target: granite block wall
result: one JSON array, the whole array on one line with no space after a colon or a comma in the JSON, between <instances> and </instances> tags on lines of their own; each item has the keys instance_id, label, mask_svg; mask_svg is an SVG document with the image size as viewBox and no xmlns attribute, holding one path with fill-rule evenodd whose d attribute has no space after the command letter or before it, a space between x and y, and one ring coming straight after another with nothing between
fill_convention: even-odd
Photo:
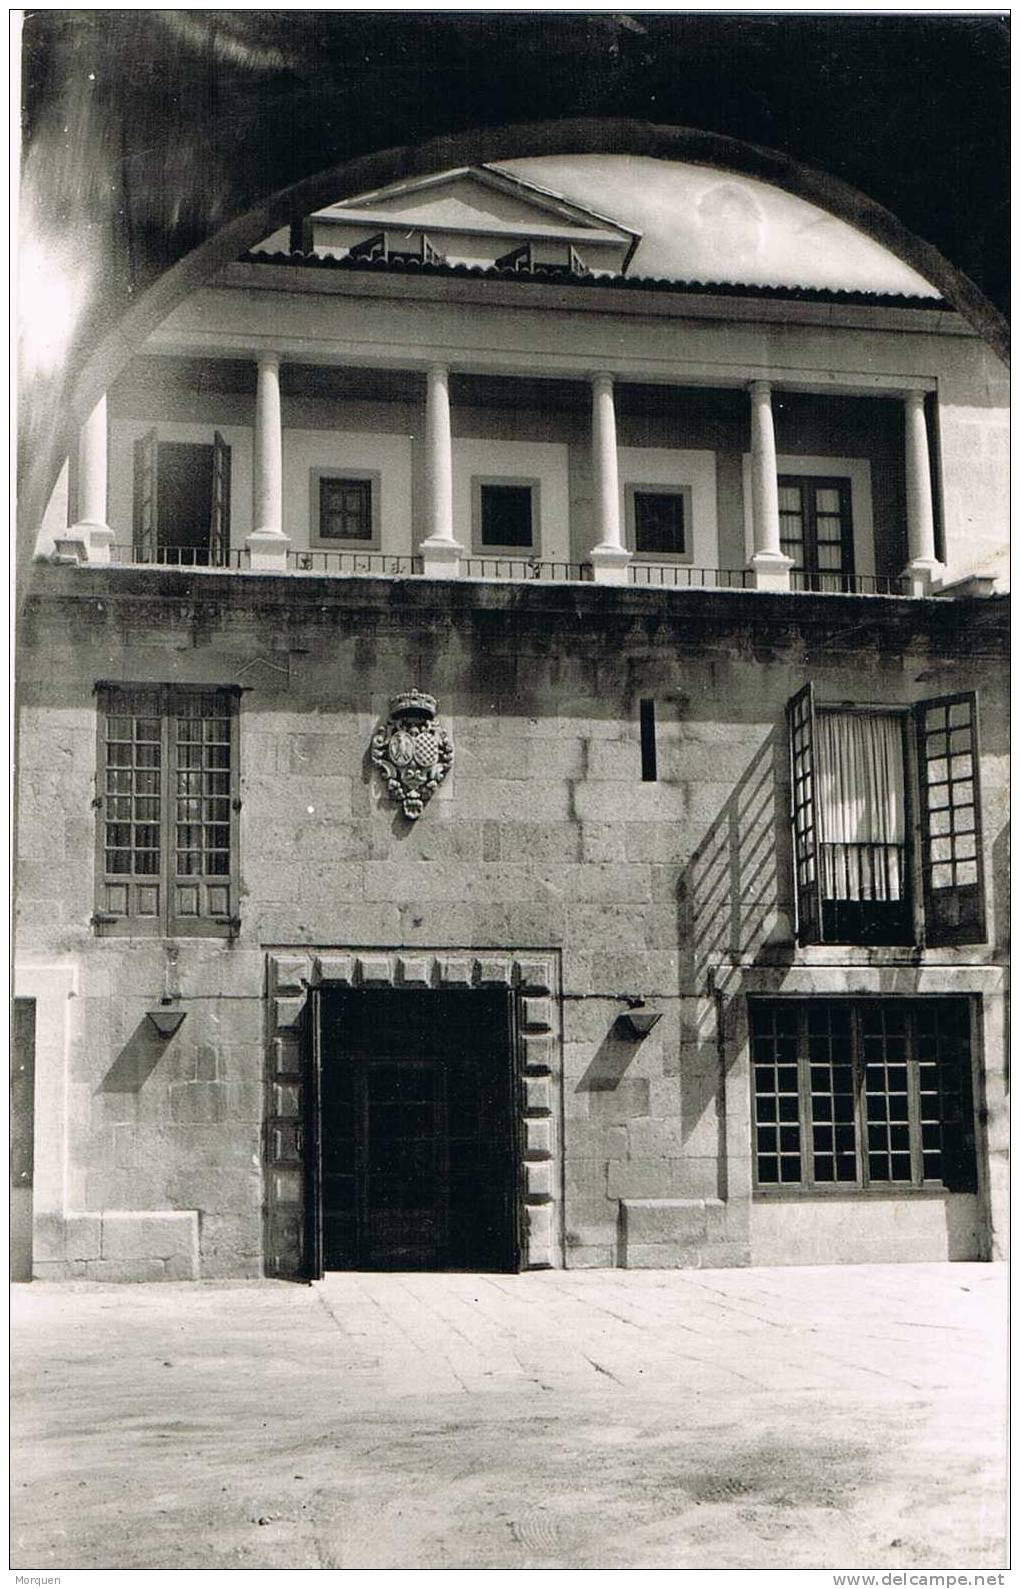
<instances>
[{"instance_id":1,"label":"granite block wall","mask_svg":"<svg viewBox=\"0 0 1020 1589\"><path fill-rule=\"evenodd\" d=\"M498 586L49 569L26 619L19 724L20 874L18 964L76 968L64 1061L65 1113L58 1132L49 1109L37 1122L37 1161L66 1143L64 1181L37 1203L37 1273L116 1278L249 1275L261 1272L267 955L290 949L557 950L562 968L562 1228L553 1234L559 1261L578 1266L782 1261L787 1227L791 1262L814 1250L810 1209L757 1215L751 1204L746 1028L740 1017L748 991L858 991L909 990L924 973L984 998L986 1134L980 1197L943 1215L955 1256L990 1250L1002 1150L1001 945L1005 942L1006 700L998 603L916 603L724 593ZM990 945L943 951L795 950L792 934L785 703L810 676L821 700L896 705L971 686L981 689L986 870L994 931ZM233 942L96 938L92 925L96 680L237 685L240 689L240 932ZM409 825L389 800L368 758L369 741L393 694L414 685L434 693L457 750L454 769L418 822ZM914 1232L922 1257L939 1247L930 1212L889 1222L852 1202L845 1218L861 1254L902 1256ZM656 701L658 780L642 782L638 719L641 698ZM617 1017L638 997L662 1015L643 1042L622 1035ZM178 1032L160 1039L146 1016L162 999L187 1012Z\"/></svg>"}]
</instances>

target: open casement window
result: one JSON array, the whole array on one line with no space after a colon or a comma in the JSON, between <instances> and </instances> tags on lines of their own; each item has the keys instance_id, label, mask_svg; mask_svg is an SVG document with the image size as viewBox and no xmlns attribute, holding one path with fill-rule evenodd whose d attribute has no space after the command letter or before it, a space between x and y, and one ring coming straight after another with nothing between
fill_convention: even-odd
<instances>
[{"instance_id":1,"label":"open casement window","mask_svg":"<svg viewBox=\"0 0 1020 1589\"><path fill-rule=\"evenodd\" d=\"M851 1190L893 1191L939 1187L956 1192L972 1191L976 1183L975 1128L971 1068L970 1009L966 998L924 998L806 999L750 1000L750 1025L756 1191L837 1192Z\"/></svg>"},{"instance_id":2,"label":"open casement window","mask_svg":"<svg viewBox=\"0 0 1020 1589\"><path fill-rule=\"evenodd\" d=\"M982 857L977 696L973 692L928 700L915 707L920 791L921 839L921 870L923 881L926 939L931 945L985 942L986 928Z\"/></svg>"},{"instance_id":3,"label":"open casement window","mask_svg":"<svg viewBox=\"0 0 1020 1589\"><path fill-rule=\"evenodd\" d=\"M912 884L914 868L910 837L910 765L905 734L906 712L817 706L809 684L788 702L797 939L800 943L911 944L916 938ZM917 730L918 806L921 824L920 868L924 883L924 941L930 944L983 941L985 931L981 861L976 698L966 695L918 703L912 708Z\"/></svg>"},{"instance_id":4,"label":"open casement window","mask_svg":"<svg viewBox=\"0 0 1020 1589\"><path fill-rule=\"evenodd\" d=\"M225 566L229 560L230 538L230 447L219 432L214 432L213 443L159 442L155 428L134 444L134 548L141 563L167 563L177 566Z\"/></svg>"},{"instance_id":5,"label":"open casement window","mask_svg":"<svg viewBox=\"0 0 1020 1589\"><path fill-rule=\"evenodd\" d=\"M100 935L232 937L237 927L237 694L235 690L101 685L99 689L97 784L97 908L93 921Z\"/></svg>"}]
</instances>

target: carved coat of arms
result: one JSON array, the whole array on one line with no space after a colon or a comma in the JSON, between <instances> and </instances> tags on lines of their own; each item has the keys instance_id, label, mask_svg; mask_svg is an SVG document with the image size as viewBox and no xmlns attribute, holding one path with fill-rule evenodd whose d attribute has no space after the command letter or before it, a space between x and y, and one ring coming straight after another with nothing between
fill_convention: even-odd
<instances>
[{"instance_id":1,"label":"carved coat of arms","mask_svg":"<svg viewBox=\"0 0 1020 1589\"><path fill-rule=\"evenodd\" d=\"M404 815L411 820L416 820L452 765L454 756L453 743L447 731L435 721L437 702L431 695L413 689L392 698L389 718L373 735L370 756L384 778L391 798L401 805Z\"/></svg>"}]
</instances>

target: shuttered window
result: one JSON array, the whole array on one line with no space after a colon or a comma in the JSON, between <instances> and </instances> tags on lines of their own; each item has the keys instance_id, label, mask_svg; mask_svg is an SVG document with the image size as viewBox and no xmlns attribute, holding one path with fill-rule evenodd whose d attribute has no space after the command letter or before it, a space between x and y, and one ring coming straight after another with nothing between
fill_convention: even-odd
<instances>
[{"instance_id":1,"label":"shuttered window","mask_svg":"<svg viewBox=\"0 0 1020 1589\"><path fill-rule=\"evenodd\" d=\"M99 725L97 775L97 905L94 922L100 934L230 937L237 926L237 696L234 690L102 685L99 690Z\"/></svg>"},{"instance_id":2,"label":"shuttered window","mask_svg":"<svg viewBox=\"0 0 1020 1589\"><path fill-rule=\"evenodd\" d=\"M931 945L984 941L986 931L981 851L977 701L973 693L925 701L901 712L818 706L809 684L788 703L794 888L799 943L906 944L920 940ZM905 729L913 715L916 756L908 756ZM919 817L920 850L912 843L911 813ZM923 908L915 917L914 895L922 898Z\"/></svg>"}]
</instances>

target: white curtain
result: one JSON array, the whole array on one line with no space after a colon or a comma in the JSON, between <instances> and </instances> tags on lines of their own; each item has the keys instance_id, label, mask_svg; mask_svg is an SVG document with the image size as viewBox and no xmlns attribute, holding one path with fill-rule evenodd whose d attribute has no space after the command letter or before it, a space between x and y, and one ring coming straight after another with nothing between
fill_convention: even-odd
<instances>
[{"instance_id":1,"label":"white curtain","mask_svg":"<svg viewBox=\"0 0 1020 1589\"><path fill-rule=\"evenodd\" d=\"M905 806L902 728L898 718L876 714L819 712L816 719L817 734L816 779L823 898L850 900L898 900L902 898L905 836Z\"/></svg>"}]
</instances>

